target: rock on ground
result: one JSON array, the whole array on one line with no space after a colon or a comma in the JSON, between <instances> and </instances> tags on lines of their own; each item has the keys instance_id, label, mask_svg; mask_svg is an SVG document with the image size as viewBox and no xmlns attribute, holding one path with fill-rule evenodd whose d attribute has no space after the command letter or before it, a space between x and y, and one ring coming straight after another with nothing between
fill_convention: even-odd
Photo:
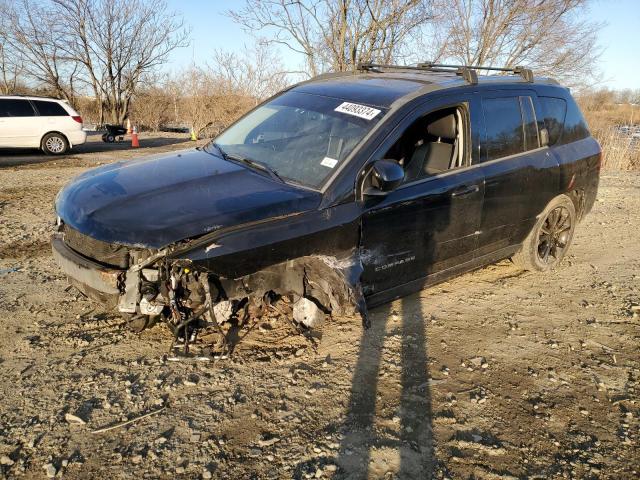
<instances>
[{"instance_id":1,"label":"rock on ground","mask_svg":"<svg viewBox=\"0 0 640 480\"><path fill-rule=\"evenodd\" d=\"M322 339L302 336L289 320L275 316L264 329L244 327L235 334L240 340L231 356L215 360L205 352L216 336L206 331L193 349L202 358L182 359L166 356L171 337L161 325L138 334L129 333L120 318L71 291L51 258L48 242L53 220L52 203L59 188L72 177L97 164L144 153L140 151L110 150L0 169L0 273L0 308L0 478L39 478L51 474L67 479L102 478L349 478L446 478L638 478L640 474L640 357L640 325L635 307L640 301L640 174L604 174L595 210L579 225L569 256L557 270L545 275L522 273L506 260L371 311L372 327L364 333L358 319L325 320ZM130 420L132 424L94 435L91 431ZM149 153L181 146L148 148ZM137 419L164 406L160 413ZM18 154L9 163L21 162Z\"/></svg>"}]
</instances>

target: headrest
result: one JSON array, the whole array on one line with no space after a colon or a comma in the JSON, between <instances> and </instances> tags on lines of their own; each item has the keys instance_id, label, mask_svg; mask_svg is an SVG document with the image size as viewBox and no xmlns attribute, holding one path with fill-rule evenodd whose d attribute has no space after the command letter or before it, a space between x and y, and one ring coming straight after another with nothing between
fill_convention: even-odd
<instances>
[{"instance_id":1,"label":"headrest","mask_svg":"<svg viewBox=\"0 0 640 480\"><path fill-rule=\"evenodd\" d=\"M427 126L427 130L429 134L438 137L445 139L452 140L456 139L456 120L454 114L449 114L439 119L434 121Z\"/></svg>"}]
</instances>

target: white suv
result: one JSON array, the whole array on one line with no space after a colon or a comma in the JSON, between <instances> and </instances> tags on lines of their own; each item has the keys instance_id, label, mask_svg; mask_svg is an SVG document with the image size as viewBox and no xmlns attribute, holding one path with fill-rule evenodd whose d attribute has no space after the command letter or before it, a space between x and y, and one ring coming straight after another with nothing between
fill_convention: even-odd
<instances>
[{"instance_id":1,"label":"white suv","mask_svg":"<svg viewBox=\"0 0 640 480\"><path fill-rule=\"evenodd\" d=\"M71 148L86 141L86 133L82 128L82 119L76 111L65 101L42 97L20 96L0 96L0 148L39 148L48 154L57 155L65 153Z\"/></svg>"}]
</instances>

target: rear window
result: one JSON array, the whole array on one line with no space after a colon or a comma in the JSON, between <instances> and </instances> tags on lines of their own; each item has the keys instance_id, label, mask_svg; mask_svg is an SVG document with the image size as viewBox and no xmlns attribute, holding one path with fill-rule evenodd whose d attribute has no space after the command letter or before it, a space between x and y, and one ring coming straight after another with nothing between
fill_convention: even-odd
<instances>
[{"instance_id":1,"label":"rear window","mask_svg":"<svg viewBox=\"0 0 640 480\"><path fill-rule=\"evenodd\" d=\"M540 96L539 100L542 106L545 126L549 134L549 145L556 145L562 134L566 111L566 103L564 99L552 97L546 97Z\"/></svg>"},{"instance_id":2,"label":"rear window","mask_svg":"<svg viewBox=\"0 0 640 480\"><path fill-rule=\"evenodd\" d=\"M41 116L69 116L68 112L64 108L64 107L58 103L49 101L36 100L32 102Z\"/></svg>"},{"instance_id":3,"label":"rear window","mask_svg":"<svg viewBox=\"0 0 640 480\"><path fill-rule=\"evenodd\" d=\"M0 99L0 117L25 117L36 116L33 108L28 100L12 99Z\"/></svg>"},{"instance_id":4,"label":"rear window","mask_svg":"<svg viewBox=\"0 0 640 480\"><path fill-rule=\"evenodd\" d=\"M502 98L483 99L483 106L486 128L486 142L487 156L486 160L491 160L520 153L525 151L523 121L518 97L506 97Z\"/></svg>"}]
</instances>

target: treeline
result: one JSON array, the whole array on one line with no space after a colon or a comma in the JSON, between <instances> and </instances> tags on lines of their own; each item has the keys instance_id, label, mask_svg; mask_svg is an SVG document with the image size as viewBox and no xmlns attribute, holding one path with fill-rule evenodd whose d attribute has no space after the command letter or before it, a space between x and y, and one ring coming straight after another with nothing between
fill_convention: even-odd
<instances>
[{"instance_id":1,"label":"treeline","mask_svg":"<svg viewBox=\"0 0 640 480\"><path fill-rule=\"evenodd\" d=\"M603 150L603 168L610 170L640 170L640 89L631 89L615 90L603 88L605 89L589 89L581 91L577 96L577 100L585 116L592 134L599 142Z\"/></svg>"},{"instance_id":2,"label":"treeline","mask_svg":"<svg viewBox=\"0 0 640 480\"><path fill-rule=\"evenodd\" d=\"M166 124L186 124L200 133L221 128L243 111L293 79L291 75L304 78L325 72L354 70L360 62L405 63L433 61L491 65L526 65L541 75L552 75L573 86L591 80L598 53L596 35L600 25L584 19L590 0L383 0L243 0L224 14L255 38L257 47L248 52L214 52L210 61L167 75L169 55L190 43L190 32L181 15L169 10L164 0L0 0L0 94L36 92L66 99L95 124L121 123L129 116L152 130ZM285 72L278 57L282 51L290 51L300 62L300 66Z\"/></svg>"},{"instance_id":3,"label":"treeline","mask_svg":"<svg viewBox=\"0 0 640 480\"><path fill-rule=\"evenodd\" d=\"M239 53L215 52L209 64L205 66L192 65L175 73L145 75L131 100L128 117L140 130L157 131L170 128L180 128L195 132L198 137L210 137L216 135L241 115L269 96L286 87L291 78L284 71L278 59L272 55L268 49L259 46ZM90 98L76 99L76 104L86 123L101 124L96 100Z\"/></svg>"}]
</instances>

